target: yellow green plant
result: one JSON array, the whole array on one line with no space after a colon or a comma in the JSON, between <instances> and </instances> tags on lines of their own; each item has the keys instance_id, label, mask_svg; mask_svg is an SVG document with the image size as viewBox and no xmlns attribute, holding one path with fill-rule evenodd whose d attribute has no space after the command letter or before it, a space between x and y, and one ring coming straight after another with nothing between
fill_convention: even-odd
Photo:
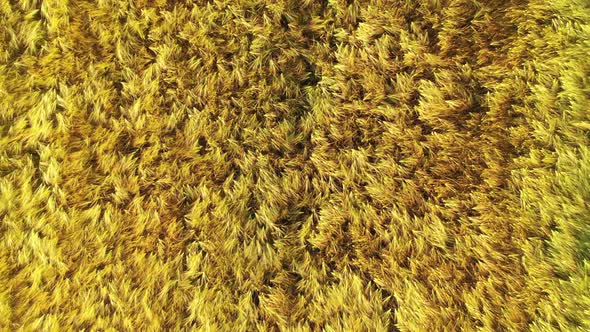
<instances>
[{"instance_id":1,"label":"yellow green plant","mask_svg":"<svg viewBox=\"0 0 590 332\"><path fill-rule=\"evenodd\" d=\"M250 331L589 331L590 319L590 0L359 0L134 0L0 0L0 330L158 331L163 330Z\"/></svg>"}]
</instances>

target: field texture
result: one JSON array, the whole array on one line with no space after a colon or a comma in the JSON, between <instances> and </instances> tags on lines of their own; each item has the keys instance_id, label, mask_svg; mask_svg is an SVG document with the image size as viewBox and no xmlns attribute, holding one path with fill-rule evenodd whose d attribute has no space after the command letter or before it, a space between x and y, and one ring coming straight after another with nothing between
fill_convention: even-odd
<instances>
[{"instance_id":1,"label":"field texture","mask_svg":"<svg viewBox=\"0 0 590 332\"><path fill-rule=\"evenodd\" d=\"M0 0L0 331L152 331L169 330L240 331L590 331L590 0L370 0L218 0L214 1L116 0Z\"/></svg>"}]
</instances>

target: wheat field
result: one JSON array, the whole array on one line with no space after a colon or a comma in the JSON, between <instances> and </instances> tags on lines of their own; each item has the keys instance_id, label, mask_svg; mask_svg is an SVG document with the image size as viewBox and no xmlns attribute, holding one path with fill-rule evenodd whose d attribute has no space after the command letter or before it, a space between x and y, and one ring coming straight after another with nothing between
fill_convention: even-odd
<instances>
[{"instance_id":1,"label":"wheat field","mask_svg":"<svg viewBox=\"0 0 590 332\"><path fill-rule=\"evenodd\" d=\"M590 331L590 0L322 0L0 0L0 331Z\"/></svg>"}]
</instances>

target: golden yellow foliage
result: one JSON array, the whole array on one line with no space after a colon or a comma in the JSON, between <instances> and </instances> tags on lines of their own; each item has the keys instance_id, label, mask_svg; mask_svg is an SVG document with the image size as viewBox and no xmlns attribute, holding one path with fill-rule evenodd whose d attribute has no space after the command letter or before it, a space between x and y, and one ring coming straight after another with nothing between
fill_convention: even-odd
<instances>
[{"instance_id":1,"label":"golden yellow foliage","mask_svg":"<svg viewBox=\"0 0 590 332\"><path fill-rule=\"evenodd\" d=\"M586 331L590 329L590 5L589 0L427 0L205 0L183 1L159 0L0 0L0 330L158 331L163 330L252 331Z\"/></svg>"}]
</instances>

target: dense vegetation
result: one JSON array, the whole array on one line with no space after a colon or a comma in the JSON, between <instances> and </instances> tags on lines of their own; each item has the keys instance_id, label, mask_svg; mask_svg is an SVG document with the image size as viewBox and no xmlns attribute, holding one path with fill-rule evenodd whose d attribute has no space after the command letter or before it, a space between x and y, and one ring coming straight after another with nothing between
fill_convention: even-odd
<instances>
[{"instance_id":1,"label":"dense vegetation","mask_svg":"<svg viewBox=\"0 0 590 332\"><path fill-rule=\"evenodd\" d=\"M364 331L586 331L590 330L590 135L590 3L586 0L450 0L408 1L219 0L215 1L115 0L0 0L0 330L130 330L193 329L217 331L289 330Z\"/></svg>"}]
</instances>

